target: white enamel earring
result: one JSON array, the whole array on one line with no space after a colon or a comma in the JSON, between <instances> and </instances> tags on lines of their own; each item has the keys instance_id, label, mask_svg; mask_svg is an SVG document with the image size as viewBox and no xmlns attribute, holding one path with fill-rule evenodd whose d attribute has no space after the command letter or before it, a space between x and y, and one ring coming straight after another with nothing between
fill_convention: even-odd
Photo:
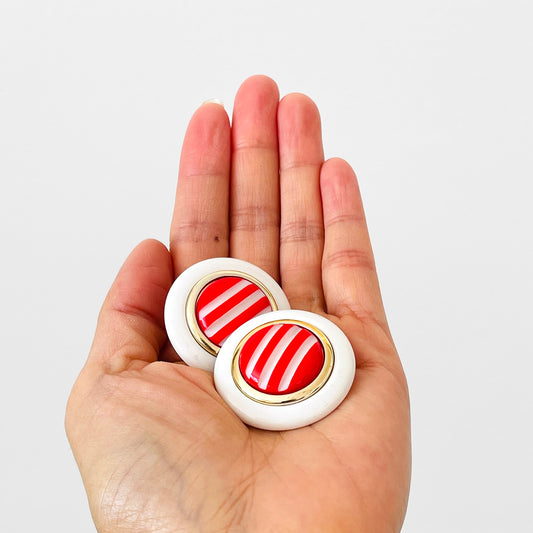
<instances>
[{"instance_id":1,"label":"white enamel earring","mask_svg":"<svg viewBox=\"0 0 533 533\"><path fill-rule=\"evenodd\" d=\"M176 279L167 296L165 307L165 325L170 342L183 361L191 366L213 371L217 354L227 338L234 330L254 317L273 311L290 309L289 303L281 288L271 276L253 264L233 258L213 258L195 264L187 269Z\"/></svg>"},{"instance_id":2,"label":"white enamel earring","mask_svg":"<svg viewBox=\"0 0 533 533\"><path fill-rule=\"evenodd\" d=\"M317 314L295 310L283 310L267 313L249 320L233 332L224 343L216 359L214 374L216 388L226 402L244 422L255 427L271 430L287 430L311 424L326 416L340 404L349 392L354 379L356 366L354 353L350 342L341 330L329 320Z\"/></svg>"}]
</instances>

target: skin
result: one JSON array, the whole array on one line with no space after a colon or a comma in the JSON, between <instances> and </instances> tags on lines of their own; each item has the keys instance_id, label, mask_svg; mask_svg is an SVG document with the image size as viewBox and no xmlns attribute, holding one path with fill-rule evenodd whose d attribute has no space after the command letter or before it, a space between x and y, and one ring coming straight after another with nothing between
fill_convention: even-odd
<instances>
[{"instance_id":1,"label":"skin","mask_svg":"<svg viewBox=\"0 0 533 533\"><path fill-rule=\"evenodd\" d=\"M100 533L183 532L398 532L406 511L410 478L410 424L408 390L402 367L387 324L357 181L351 166L339 158L324 161L319 113L314 103L303 94L289 94L280 101L277 85L265 76L254 76L243 83L235 98L232 126L222 106L207 102L192 117L183 143L174 213L170 233L170 251L158 241L146 240L136 247L122 267L103 305L90 355L72 391L66 412L66 430L87 491L92 517ZM311 426L284 432L272 432L246 427L218 396L210 373L184 365L168 343L163 320L164 300L173 281L184 269L206 257L233 256L257 264L280 282L293 308L321 313L342 328L352 344L358 361L355 382L346 399L333 413Z\"/></svg>"}]
</instances>

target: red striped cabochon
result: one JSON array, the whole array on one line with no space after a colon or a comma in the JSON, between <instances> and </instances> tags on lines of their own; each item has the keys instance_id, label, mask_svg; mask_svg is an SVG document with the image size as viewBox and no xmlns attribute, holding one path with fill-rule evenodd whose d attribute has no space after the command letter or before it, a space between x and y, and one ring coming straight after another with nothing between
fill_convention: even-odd
<instances>
[{"instance_id":1,"label":"red striped cabochon","mask_svg":"<svg viewBox=\"0 0 533 533\"><path fill-rule=\"evenodd\" d=\"M225 339L237 328L257 315L272 311L270 303L264 292L251 281L235 276L224 276L208 283L198 296L196 304L196 317L199 327L207 338L217 346L221 346Z\"/></svg>"},{"instance_id":2,"label":"red striped cabochon","mask_svg":"<svg viewBox=\"0 0 533 533\"><path fill-rule=\"evenodd\" d=\"M252 335L242 348L239 358L239 366L241 374L247 383L255 389L268 394L286 394L298 391L310 384L319 374L325 362L324 350L321 343L316 336L307 329L294 324L281 324L267 324Z\"/></svg>"}]
</instances>

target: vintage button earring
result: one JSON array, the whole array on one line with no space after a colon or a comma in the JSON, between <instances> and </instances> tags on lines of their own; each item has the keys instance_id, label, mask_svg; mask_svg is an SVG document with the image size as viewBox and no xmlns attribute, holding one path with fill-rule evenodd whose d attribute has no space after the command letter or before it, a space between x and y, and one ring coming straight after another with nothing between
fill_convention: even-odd
<instances>
[{"instance_id":1,"label":"vintage button earring","mask_svg":"<svg viewBox=\"0 0 533 533\"><path fill-rule=\"evenodd\" d=\"M253 264L233 258L213 258L194 264L183 272L174 282L167 296L165 307L165 325L170 342L178 354L188 365L212 371L220 349L233 331L253 318L268 312L291 309L289 303L281 288L271 276Z\"/></svg>"},{"instance_id":2,"label":"vintage button earring","mask_svg":"<svg viewBox=\"0 0 533 533\"><path fill-rule=\"evenodd\" d=\"M342 331L328 319L313 313L295 310L282 310L257 316L236 329L223 344L216 359L214 374L216 388L224 400L244 422L252 426L269 430L288 430L311 424L326 416L338 406L349 392L354 379L356 364L352 346Z\"/></svg>"}]
</instances>

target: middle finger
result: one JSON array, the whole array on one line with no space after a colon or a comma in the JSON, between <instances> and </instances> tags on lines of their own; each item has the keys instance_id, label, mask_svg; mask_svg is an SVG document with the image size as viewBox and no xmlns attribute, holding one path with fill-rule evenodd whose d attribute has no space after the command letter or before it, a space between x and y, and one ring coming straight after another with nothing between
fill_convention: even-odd
<instances>
[{"instance_id":1,"label":"middle finger","mask_svg":"<svg viewBox=\"0 0 533 533\"><path fill-rule=\"evenodd\" d=\"M280 218L279 193L278 148L276 118L279 95L278 89L273 80L264 76L253 76L242 84L235 98L232 129L232 153L230 207L230 256L251 262L264 270L276 279L279 279L279 222Z\"/></svg>"}]
</instances>

